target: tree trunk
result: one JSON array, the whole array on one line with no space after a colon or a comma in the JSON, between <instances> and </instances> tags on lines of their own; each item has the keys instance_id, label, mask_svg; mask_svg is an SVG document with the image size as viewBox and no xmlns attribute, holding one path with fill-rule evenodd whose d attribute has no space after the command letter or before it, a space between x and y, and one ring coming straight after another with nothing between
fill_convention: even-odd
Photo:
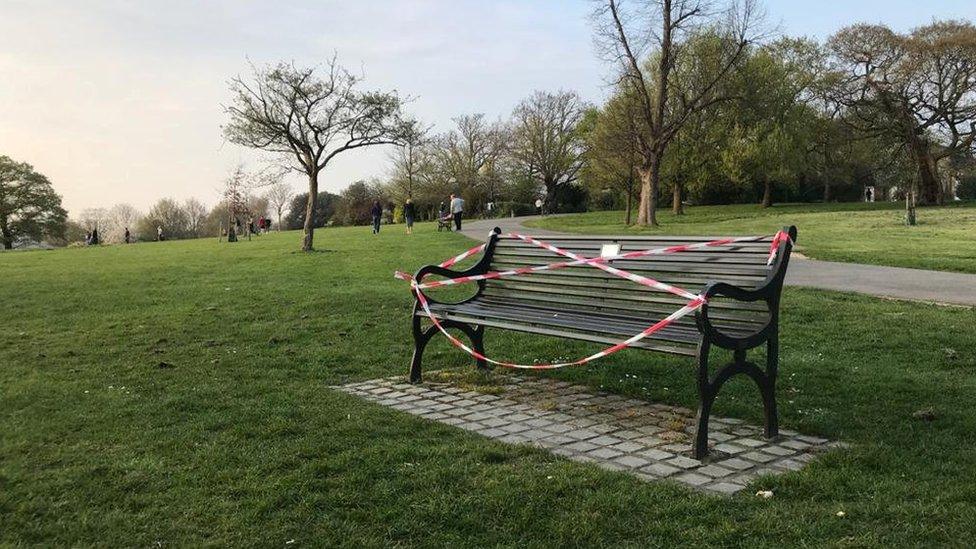
<instances>
[{"instance_id":1,"label":"tree trunk","mask_svg":"<svg viewBox=\"0 0 976 549\"><path fill-rule=\"evenodd\" d=\"M772 195L773 185L771 180L767 178L764 182L764 192L761 207L766 208L771 207L773 202L772 199Z\"/></svg>"},{"instance_id":2,"label":"tree trunk","mask_svg":"<svg viewBox=\"0 0 976 549\"><path fill-rule=\"evenodd\" d=\"M915 197L915 189L911 189L906 194L906 225L911 226L917 225Z\"/></svg>"},{"instance_id":3,"label":"tree trunk","mask_svg":"<svg viewBox=\"0 0 976 549\"><path fill-rule=\"evenodd\" d=\"M556 187L553 183L545 182L544 184L546 191L546 195L544 199L543 214L549 214L556 213L557 197Z\"/></svg>"},{"instance_id":4,"label":"tree trunk","mask_svg":"<svg viewBox=\"0 0 976 549\"><path fill-rule=\"evenodd\" d=\"M659 187L660 175L660 156L653 153L648 164L639 169L641 180L641 190L638 210L637 225L650 226L658 227L658 223L656 219L657 197L657 192Z\"/></svg>"},{"instance_id":5,"label":"tree trunk","mask_svg":"<svg viewBox=\"0 0 976 549\"><path fill-rule=\"evenodd\" d=\"M824 168L823 172L824 182L824 190L823 199L824 203L828 203L832 198L832 189L830 183L831 163L829 143L825 143L823 151Z\"/></svg>"},{"instance_id":6,"label":"tree trunk","mask_svg":"<svg viewBox=\"0 0 976 549\"><path fill-rule=\"evenodd\" d=\"M923 204L934 205L934 204L943 205L943 194L937 171L937 166L931 150L931 145L925 138L918 135L913 125L909 124L906 130L909 151L916 163L918 172L918 183L917 190Z\"/></svg>"},{"instance_id":7,"label":"tree trunk","mask_svg":"<svg viewBox=\"0 0 976 549\"><path fill-rule=\"evenodd\" d=\"M13 250L13 237L12 233L6 223L3 223L0 227L0 240L2 240L3 248L7 250Z\"/></svg>"},{"instance_id":8,"label":"tree trunk","mask_svg":"<svg viewBox=\"0 0 976 549\"><path fill-rule=\"evenodd\" d=\"M313 244L314 230L314 217L316 212L316 208L318 189L318 171L316 170L308 174L309 180L309 192L304 225L304 234L302 246L302 251L309 252L314 250Z\"/></svg>"},{"instance_id":9,"label":"tree trunk","mask_svg":"<svg viewBox=\"0 0 976 549\"><path fill-rule=\"evenodd\" d=\"M918 164L919 188L923 204L933 205L935 204L944 205L944 195L937 171L937 166L927 146L917 152L916 160Z\"/></svg>"},{"instance_id":10,"label":"tree trunk","mask_svg":"<svg viewBox=\"0 0 976 549\"><path fill-rule=\"evenodd\" d=\"M673 184L672 209L674 215L683 215L684 213L682 198L683 190L682 185L679 181L675 180Z\"/></svg>"},{"instance_id":11,"label":"tree trunk","mask_svg":"<svg viewBox=\"0 0 976 549\"><path fill-rule=\"evenodd\" d=\"M633 202L633 176L631 175L630 183L628 186L626 193L626 204L625 223L626 227L631 225L631 214Z\"/></svg>"}]
</instances>

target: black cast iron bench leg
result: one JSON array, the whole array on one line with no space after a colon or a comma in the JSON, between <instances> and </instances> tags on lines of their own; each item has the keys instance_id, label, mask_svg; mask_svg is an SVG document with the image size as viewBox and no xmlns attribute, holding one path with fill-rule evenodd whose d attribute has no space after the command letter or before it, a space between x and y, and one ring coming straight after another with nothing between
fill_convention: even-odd
<instances>
[{"instance_id":1,"label":"black cast iron bench leg","mask_svg":"<svg viewBox=\"0 0 976 549\"><path fill-rule=\"evenodd\" d=\"M412 329L415 342L415 347L412 359L409 379L411 383L422 383L422 360L424 349L432 337L440 331L433 325L424 330L422 324L423 317L414 314ZM481 355L485 355L483 338L484 334L484 326L478 326L474 327L466 323L449 320L440 320L441 325L445 328L456 328L465 333L472 343L472 348ZM477 366L479 370L488 370L488 365L483 359L477 359Z\"/></svg>"},{"instance_id":2,"label":"black cast iron bench leg","mask_svg":"<svg viewBox=\"0 0 976 549\"><path fill-rule=\"evenodd\" d=\"M704 338L699 345L698 356L698 385L700 397L700 403L696 419L697 423L693 448L694 459L703 459L708 453L708 424L712 406L722 385L729 379L738 374L745 374L754 380L758 387L763 401L764 413L764 433L767 438L778 437L778 421L775 396L775 386L778 357L778 339L774 331L767 344L767 368L765 372L753 363L747 361L745 348L734 350L734 360L717 371L711 378L708 371L708 357L711 344Z\"/></svg>"}]
</instances>

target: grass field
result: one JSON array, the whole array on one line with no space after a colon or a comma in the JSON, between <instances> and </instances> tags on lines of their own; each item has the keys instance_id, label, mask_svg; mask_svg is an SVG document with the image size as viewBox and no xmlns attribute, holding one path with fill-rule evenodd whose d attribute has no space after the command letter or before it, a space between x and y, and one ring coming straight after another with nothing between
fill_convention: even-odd
<instances>
[{"instance_id":1,"label":"grass field","mask_svg":"<svg viewBox=\"0 0 976 549\"><path fill-rule=\"evenodd\" d=\"M714 544L751 547L968 545L976 534L976 415L976 311L788 288L783 298L780 404L782 426L850 442L853 448L829 454L800 472L763 480L731 499L704 495L672 484L652 483L554 457L540 450L509 446L329 390L331 384L405 373L412 345L408 331L411 297L392 272L443 259L471 245L463 237L420 225L412 238L387 228L376 238L365 228L322 230L315 238L322 251L301 255L297 233L270 235L232 245L206 240L0 254L0 303L4 303L0 345L0 545L198 546L205 545L312 546L448 545L457 546L658 546ZM561 372L561 377L648 399L694 405L694 374L689 360L626 350L594 366ZM525 361L583 354L592 347L488 331L486 342L490 355ZM756 389L740 379L724 388L715 413L760 421ZM436 341L425 358L429 367L466 368L469 363L444 341ZM933 406L937 417L931 423L912 418L913 411ZM759 488L775 491L769 501L750 494Z\"/></svg>"},{"instance_id":2,"label":"grass field","mask_svg":"<svg viewBox=\"0 0 976 549\"><path fill-rule=\"evenodd\" d=\"M753 205L711 206L689 207L685 216L674 216L668 208L659 212L660 227L656 229L625 227L623 211L595 212L575 215L551 217L527 223L535 227L572 232L603 234L620 234L643 233L702 235L707 234L771 234L784 225L797 225L799 230L798 244L800 253L818 259L972 273L976 273L976 202L970 201L939 208L919 208L918 213L918 226L910 227L904 225L904 205L899 203L860 203L781 205L766 209Z\"/></svg>"}]
</instances>

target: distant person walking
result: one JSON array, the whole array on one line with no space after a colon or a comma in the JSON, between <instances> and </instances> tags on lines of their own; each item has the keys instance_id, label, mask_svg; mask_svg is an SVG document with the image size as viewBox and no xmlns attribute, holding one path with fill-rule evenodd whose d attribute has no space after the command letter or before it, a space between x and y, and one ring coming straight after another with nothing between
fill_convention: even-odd
<instances>
[{"instance_id":1,"label":"distant person walking","mask_svg":"<svg viewBox=\"0 0 976 549\"><path fill-rule=\"evenodd\" d=\"M157 241L161 241L160 242L164 240L163 228L161 226L157 226Z\"/></svg>"},{"instance_id":2,"label":"distant person walking","mask_svg":"<svg viewBox=\"0 0 976 549\"><path fill-rule=\"evenodd\" d=\"M450 197L450 209L455 225L455 230L460 231L462 226L462 220L464 204L464 200L458 196L451 194Z\"/></svg>"},{"instance_id":3,"label":"distant person walking","mask_svg":"<svg viewBox=\"0 0 976 549\"><path fill-rule=\"evenodd\" d=\"M541 215L543 210L543 202L539 197L535 202L535 206L537 215Z\"/></svg>"},{"instance_id":4,"label":"distant person walking","mask_svg":"<svg viewBox=\"0 0 976 549\"><path fill-rule=\"evenodd\" d=\"M131 236L130 231L128 227L125 227L124 236L124 242L125 244L129 244L131 239Z\"/></svg>"},{"instance_id":5,"label":"distant person walking","mask_svg":"<svg viewBox=\"0 0 976 549\"><path fill-rule=\"evenodd\" d=\"M414 221L415 215L415 207L412 201L412 199L408 198L405 203L403 211L406 225L406 234L412 234L412 229Z\"/></svg>"},{"instance_id":6,"label":"distant person walking","mask_svg":"<svg viewBox=\"0 0 976 549\"><path fill-rule=\"evenodd\" d=\"M383 209L379 200L375 200L372 206L371 211L372 222L373 230L374 235L379 233L382 219Z\"/></svg>"}]
</instances>

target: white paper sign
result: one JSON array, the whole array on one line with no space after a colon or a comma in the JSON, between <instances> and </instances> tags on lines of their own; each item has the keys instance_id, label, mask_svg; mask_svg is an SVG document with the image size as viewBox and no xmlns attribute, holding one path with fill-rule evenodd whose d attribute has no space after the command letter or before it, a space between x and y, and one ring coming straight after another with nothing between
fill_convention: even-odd
<instances>
[{"instance_id":1,"label":"white paper sign","mask_svg":"<svg viewBox=\"0 0 976 549\"><path fill-rule=\"evenodd\" d=\"M603 244L601 250L601 257L608 257L618 255L620 254L620 244Z\"/></svg>"}]
</instances>

